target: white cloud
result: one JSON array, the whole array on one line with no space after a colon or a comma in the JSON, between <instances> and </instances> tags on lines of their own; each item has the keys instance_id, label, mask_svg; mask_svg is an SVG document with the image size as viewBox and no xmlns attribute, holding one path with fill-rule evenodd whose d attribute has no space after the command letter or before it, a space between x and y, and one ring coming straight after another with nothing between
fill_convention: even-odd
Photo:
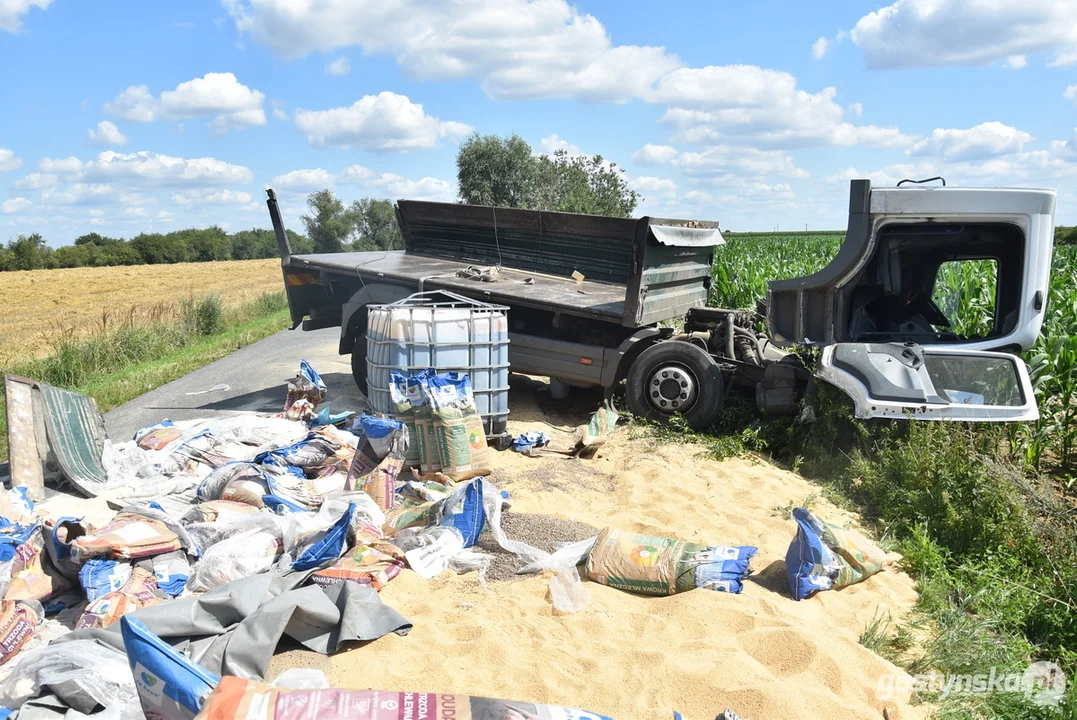
<instances>
[{"instance_id":1,"label":"white cloud","mask_svg":"<svg viewBox=\"0 0 1077 720\"><path fill-rule=\"evenodd\" d=\"M335 179L333 175L323 168L295 170L275 177L270 180L269 186L277 190L283 190L297 192L306 192L333 187Z\"/></svg>"},{"instance_id":2,"label":"white cloud","mask_svg":"<svg viewBox=\"0 0 1077 720\"><path fill-rule=\"evenodd\" d=\"M776 176L794 178L805 178L810 176L808 172L796 166L794 160L790 155L778 150L764 150L740 145L736 146L715 146L700 152L683 152L674 162L687 175L712 179L718 183L725 184L746 178L761 178L767 176Z\"/></svg>"},{"instance_id":3,"label":"white cloud","mask_svg":"<svg viewBox=\"0 0 1077 720\"><path fill-rule=\"evenodd\" d=\"M435 147L442 138L464 136L473 132L473 127L462 123L442 120L426 114L421 104L413 103L407 96L385 91L377 95L367 95L350 106L318 111L300 109L294 113L295 125L313 146L355 147L376 152L401 152Z\"/></svg>"},{"instance_id":4,"label":"white cloud","mask_svg":"<svg viewBox=\"0 0 1077 720\"><path fill-rule=\"evenodd\" d=\"M104 104L102 109L108 114L131 121L140 122L152 122L157 117L157 99L150 93L147 85L129 86L113 100Z\"/></svg>"},{"instance_id":5,"label":"white cloud","mask_svg":"<svg viewBox=\"0 0 1077 720\"><path fill-rule=\"evenodd\" d=\"M913 156L934 155L949 160L976 160L1021 152L1025 144L1033 139L1030 134L999 122L986 122L971 128L965 129L935 129L930 136L918 142L909 149L908 154Z\"/></svg>"},{"instance_id":6,"label":"white cloud","mask_svg":"<svg viewBox=\"0 0 1077 720\"><path fill-rule=\"evenodd\" d=\"M825 56L829 48L830 42L824 37L819 37L812 45L811 51L813 59L820 60Z\"/></svg>"},{"instance_id":7,"label":"white cloud","mask_svg":"<svg viewBox=\"0 0 1077 720\"><path fill-rule=\"evenodd\" d=\"M174 219L174 215L168 211L162 210L156 214L156 220L163 222L172 222Z\"/></svg>"},{"instance_id":8,"label":"white cloud","mask_svg":"<svg viewBox=\"0 0 1077 720\"><path fill-rule=\"evenodd\" d=\"M38 164L38 169L48 174L54 174L62 176L66 179L71 180L78 179L82 174L84 165L80 159L72 156L62 159L42 158Z\"/></svg>"},{"instance_id":9,"label":"white cloud","mask_svg":"<svg viewBox=\"0 0 1077 720\"><path fill-rule=\"evenodd\" d=\"M952 65L984 65L1015 56L1038 52L1053 52L1052 65L1067 64L1077 59L1077 31L1077 4L1070 2L1009 2L1005 0L898 0L892 4L862 17L851 32L852 39L862 50L869 67L882 68Z\"/></svg>"},{"instance_id":10,"label":"white cloud","mask_svg":"<svg viewBox=\"0 0 1077 720\"><path fill-rule=\"evenodd\" d=\"M7 200L0 204L0 212L7 214L16 214L29 207L33 204L31 201L23 197L16 197Z\"/></svg>"},{"instance_id":11,"label":"white cloud","mask_svg":"<svg viewBox=\"0 0 1077 720\"><path fill-rule=\"evenodd\" d=\"M1028 63L1026 55L1021 54L1019 55L1012 55L1007 58L1004 64L1007 67L1011 69L1021 69L1026 67Z\"/></svg>"},{"instance_id":12,"label":"white cloud","mask_svg":"<svg viewBox=\"0 0 1077 720\"><path fill-rule=\"evenodd\" d=\"M326 65L324 70L330 75L338 76L347 75L351 69L350 63L347 57L341 56Z\"/></svg>"},{"instance_id":13,"label":"white cloud","mask_svg":"<svg viewBox=\"0 0 1077 720\"><path fill-rule=\"evenodd\" d=\"M415 180L393 173L379 173L359 165L353 165L345 168L338 174L337 179L341 184L356 185L374 194L396 199L401 198L450 202L456 200L456 186L451 182L431 177L425 177Z\"/></svg>"},{"instance_id":14,"label":"white cloud","mask_svg":"<svg viewBox=\"0 0 1077 720\"><path fill-rule=\"evenodd\" d=\"M697 190L693 190L684 194L683 198L686 202L694 204L700 204L709 202L713 199L710 193Z\"/></svg>"},{"instance_id":15,"label":"white cloud","mask_svg":"<svg viewBox=\"0 0 1077 720\"><path fill-rule=\"evenodd\" d=\"M631 158L633 162L643 165L663 165L671 162L678 156L678 151L674 147L666 145L656 145L648 143L632 154Z\"/></svg>"},{"instance_id":16,"label":"white cloud","mask_svg":"<svg viewBox=\"0 0 1077 720\"><path fill-rule=\"evenodd\" d=\"M577 145L568 142L562 139L555 133L540 140L539 144L542 149L544 154L551 155L560 150L566 151L569 156L578 156L582 154L581 148Z\"/></svg>"},{"instance_id":17,"label":"white cloud","mask_svg":"<svg viewBox=\"0 0 1077 720\"><path fill-rule=\"evenodd\" d=\"M22 28L22 16L28 13L33 6L43 10L49 6L52 0L0 0L0 29L14 34Z\"/></svg>"},{"instance_id":18,"label":"white cloud","mask_svg":"<svg viewBox=\"0 0 1077 720\"><path fill-rule=\"evenodd\" d=\"M677 192L677 185L672 179L649 176L633 178L629 184L632 188L638 191L648 197L662 196L671 198L676 196Z\"/></svg>"},{"instance_id":19,"label":"white cloud","mask_svg":"<svg viewBox=\"0 0 1077 720\"><path fill-rule=\"evenodd\" d=\"M1077 100L1077 84L1071 85L1066 88L1063 94L1066 99L1073 100Z\"/></svg>"},{"instance_id":20,"label":"white cloud","mask_svg":"<svg viewBox=\"0 0 1077 720\"><path fill-rule=\"evenodd\" d=\"M438 3L427 0L322 0L297 3L291 0L222 0L239 30L289 58L357 46L363 53L390 55L411 78L440 81L468 78L478 81L491 99L570 98L591 102L625 102L635 98L669 107L665 120L676 127L676 139L707 144L756 141L770 147L851 146L903 147L914 140L894 128L853 125L845 120L846 111L836 103L837 91L830 87L814 93L798 90L793 75L751 66L687 68L663 47L614 45L602 23L563 0L460 0ZM351 108L337 108L329 132L305 132L316 143L363 147L348 134L334 131ZM832 42L822 37L815 47L817 55L846 35L840 31ZM691 109L703 114L682 115ZM340 133L346 139L329 140Z\"/></svg>"},{"instance_id":21,"label":"white cloud","mask_svg":"<svg viewBox=\"0 0 1077 720\"><path fill-rule=\"evenodd\" d=\"M251 194L247 192L224 189L220 190L209 190L193 188L173 195L171 199L172 203L189 207L200 205L246 204L251 202L252 198Z\"/></svg>"},{"instance_id":22,"label":"white cloud","mask_svg":"<svg viewBox=\"0 0 1077 720\"><path fill-rule=\"evenodd\" d=\"M813 94L796 88L796 77L789 73L745 65L682 68L669 74L659 82L652 97L654 101L671 106L659 121L675 130L677 140L695 143L723 143L735 139L743 139L762 146L789 148L821 145L895 147L907 146L914 139L893 128L853 125L844 119L847 113L855 115L858 107L843 108L835 102L837 90L831 86Z\"/></svg>"},{"instance_id":23,"label":"white cloud","mask_svg":"<svg viewBox=\"0 0 1077 720\"><path fill-rule=\"evenodd\" d=\"M8 172L17 169L23 165L23 160L15 156L14 151L0 147L0 173Z\"/></svg>"},{"instance_id":24,"label":"white cloud","mask_svg":"<svg viewBox=\"0 0 1077 720\"><path fill-rule=\"evenodd\" d=\"M289 119L288 113L284 110L280 108L274 108L272 111L273 116L278 120L285 121Z\"/></svg>"},{"instance_id":25,"label":"white cloud","mask_svg":"<svg viewBox=\"0 0 1077 720\"><path fill-rule=\"evenodd\" d=\"M181 83L175 89L162 92L159 97L154 97L146 85L128 87L112 101L105 104L103 108L107 114L137 122L151 122L158 119L173 120L198 117L215 116L208 126L220 132L265 124L264 93L241 84L233 73L213 73Z\"/></svg>"},{"instance_id":26,"label":"white cloud","mask_svg":"<svg viewBox=\"0 0 1077 720\"><path fill-rule=\"evenodd\" d=\"M130 217L143 218L148 216L148 213L145 208L141 207L129 207L124 210L124 214Z\"/></svg>"},{"instance_id":27,"label":"white cloud","mask_svg":"<svg viewBox=\"0 0 1077 720\"><path fill-rule=\"evenodd\" d=\"M316 51L329 52L342 47L359 46L365 54L391 54L410 76L425 80L453 80L467 77L479 80L487 94L496 99L532 97L561 97L597 101L624 101L639 96L661 76L681 63L661 47L614 46L603 25L591 15L582 14L565 0L464 0L442 3L413 0L386 3L379 0L325 0L298 4L290 0L223 0L239 30L270 46L279 54L292 59Z\"/></svg>"},{"instance_id":28,"label":"white cloud","mask_svg":"<svg viewBox=\"0 0 1077 720\"><path fill-rule=\"evenodd\" d=\"M218 186L249 183L253 178L249 168L208 157L187 159L145 151L123 154L112 151L106 151L97 155L96 159L84 165L84 175L89 180L115 180L136 182L141 185L148 184L163 186Z\"/></svg>"},{"instance_id":29,"label":"white cloud","mask_svg":"<svg viewBox=\"0 0 1077 720\"><path fill-rule=\"evenodd\" d=\"M46 190L41 193L41 203L45 205L72 205L113 203L118 199L114 189L111 185L104 183L75 183L62 190Z\"/></svg>"},{"instance_id":30,"label":"white cloud","mask_svg":"<svg viewBox=\"0 0 1077 720\"><path fill-rule=\"evenodd\" d=\"M41 190L53 188L58 184L59 180L57 175L49 173L31 173L14 183L15 190Z\"/></svg>"},{"instance_id":31,"label":"white cloud","mask_svg":"<svg viewBox=\"0 0 1077 720\"><path fill-rule=\"evenodd\" d=\"M107 145L122 146L128 142L128 138L118 129L116 125L109 121L100 121L96 127L89 130L87 135L92 143L103 145Z\"/></svg>"}]
</instances>

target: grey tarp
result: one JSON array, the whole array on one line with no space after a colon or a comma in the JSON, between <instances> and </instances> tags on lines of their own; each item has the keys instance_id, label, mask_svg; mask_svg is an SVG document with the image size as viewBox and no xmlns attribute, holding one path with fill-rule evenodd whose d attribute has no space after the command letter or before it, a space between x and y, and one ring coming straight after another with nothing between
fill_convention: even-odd
<instances>
[{"instance_id":1,"label":"grey tarp","mask_svg":"<svg viewBox=\"0 0 1077 720\"><path fill-rule=\"evenodd\" d=\"M311 573L282 572L278 570L234 581L196 597L181 598L141 609L131 616L141 621L153 632L214 674L262 679L279 640L286 635L312 650L329 655L349 641L371 641L393 632L404 636L413 625L395 610L384 604L372 588L351 582L339 583L323 589L314 585L301 587ZM56 640L95 639L125 652L119 622L107 628L80 630Z\"/></svg>"}]
</instances>

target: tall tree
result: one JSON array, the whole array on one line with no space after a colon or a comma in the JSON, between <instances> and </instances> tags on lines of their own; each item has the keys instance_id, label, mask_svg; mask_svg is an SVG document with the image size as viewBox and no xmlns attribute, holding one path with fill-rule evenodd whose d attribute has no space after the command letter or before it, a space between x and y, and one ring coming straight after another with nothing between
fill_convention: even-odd
<instances>
[{"instance_id":1,"label":"tall tree","mask_svg":"<svg viewBox=\"0 0 1077 720\"><path fill-rule=\"evenodd\" d=\"M355 249L359 251L367 251L393 249L403 249L403 243L392 201L367 198L353 201L350 212L355 224L356 236Z\"/></svg>"},{"instance_id":2,"label":"tall tree","mask_svg":"<svg viewBox=\"0 0 1077 720\"><path fill-rule=\"evenodd\" d=\"M353 220L341 201L328 189L312 192L306 202L311 215L304 215L302 219L306 227L308 237L312 241L315 252L340 252L353 229Z\"/></svg>"},{"instance_id":3,"label":"tall tree","mask_svg":"<svg viewBox=\"0 0 1077 720\"><path fill-rule=\"evenodd\" d=\"M630 216L643 198L629 187L622 169L600 156L571 156L562 149L550 156L533 154L530 146L516 134L503 139L495 135L480 136L476 134L462 144L457 157L458 182L461 201L466 203L625 217Z\"/></svg>"},{"instance_id":4,"label":"tall tree","mask_svg":"<svg viewBox=\"0 0 1077 720\"><path fill-rule=\"evenodd\" d=\"M496 135L480 135L476 133L462 143L457 154L458 181L460 198L464 203L519 208L533 208L535 201L535 187L537 166L530 145L516 134L503 138Z\"/></svg>"},{"instance_id":5,"label":"tall tree","mask_svg":"<svg viewBox=\"0 0 1077 720\"><path fill-rule=\"evenodd\" d=\"M536 158L538 179L536 205L539 209L566 212L624 217L630 217L641 199L639 193L629 187L622 169L598 155L590 156L570 156L564 149L556 151L552 156L540 156Z\"/></svg>"},{"instance_id":6,"label":"tall tree","mask_svg":"<svg viewBox=\"0 0 1077 720\"><path fill-rule=\"evenodd\" d=\"M51 265L55 266L55 262L51 257L52 251L47 245L43 237L38 232L30 235L20 235L8 242L7 249L9 256L7 263L10 270L32 270L45 268Z\"/></svg>"}]
</instances>

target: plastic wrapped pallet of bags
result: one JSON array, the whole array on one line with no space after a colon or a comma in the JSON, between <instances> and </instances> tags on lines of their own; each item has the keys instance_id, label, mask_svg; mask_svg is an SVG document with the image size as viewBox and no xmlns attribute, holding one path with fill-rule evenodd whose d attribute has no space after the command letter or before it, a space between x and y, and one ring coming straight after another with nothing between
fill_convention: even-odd
<instances>
[{"instance_id":1,"label":"plastic wrapped pallet of bags","mask_svg":"<svg viewBox=\"0 0 1077 720\"><path fill-rule=\"evenodd\" d=\"M837 589L860 581L884 568L889 562L886 552L861 534L821 521L804 508L797 508L791 511L798 526L797 534L787 551L786 562L789 583L794 599L802 600L821 590Z\"/></svg>"},{"instance_id":2,"label":"plastic wrapped pallet of bags","mask_svg":"<svg viewBox=\"0 0 1077 720\"><path fill-rule=\"evenodd\" d=\"M740 593L743 587L743 580L751 574L750 561L758 549L751 546L711 546L672 539L625 532L607 527L598 537L587 561L586 570L588 578L595 582L631 592L649 595L670 595L698 588Z\"/></svg>"},{"instance_id":3,"label":"plastic wrapped pallet of bags","mask_svg":"<svg viewBox=\"0 0 1077 720\"><path fill-rule=\"evenodd\" d=\"M242 720L256 717L262 720L291 720L299 717L329 720L411 720L421 718L432 720L611 720L606 716L574 708L461 695L338 689L290 690L232 676L224 676L206 701L198 717L202 720Z\"/></svg>"},{"instance_id":4,"label":"plastic wrapped pallet of bags","mask_svg":"<svg viewBox=\"0 0 1077 720\"><path fill-rule=\"evenodd\" d=\"M386 418L380 418L364 414L359 421L362 433L349 470L345 487L349 490L363 490L384 510L392 508L396 503L396 481L403 466L409 442L408 432L403 422Z\"/></svg>"},{"instance_id":5,"label":"plastic wrapped pallet of bags","mask_svg":"<svg viewBox=\"0 0 1077 720\"><path fill-rule=\"evenodd\" d=\"M433 413L435 430L443 472L454 480L465 480L490 473L488 451L482 419L477 410L472 392L470 377L466 374L451 372L432 376L428 382L429 402Z\"/></svg>"}]
</instances>

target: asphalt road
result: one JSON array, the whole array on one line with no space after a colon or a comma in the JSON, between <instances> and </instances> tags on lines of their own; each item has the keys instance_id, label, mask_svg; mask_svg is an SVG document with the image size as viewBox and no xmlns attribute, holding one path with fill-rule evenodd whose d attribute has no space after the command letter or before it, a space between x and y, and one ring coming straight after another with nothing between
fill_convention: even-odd
<instances>
[{"instance_id":1,"label":"asphalt road","mask_svg":"<svg viewBox=\"0 0 1077 720\"><path fill-rule=\"evenodd\" d=\"M278 412L283 409L287 381L296 375L300 359L306 359L318 371L329 389L325 403L334 411L366 409L366 400L352 379L349 355L337 355L339 327L310 332L285 330L242 349L113 409L103 415L108 435L114 442L129 439L136 430L164 419L182 420L231 415L244 411ZM220 384L227 385L230 389L205 392Z\"/></svg>"}]
</instances>

